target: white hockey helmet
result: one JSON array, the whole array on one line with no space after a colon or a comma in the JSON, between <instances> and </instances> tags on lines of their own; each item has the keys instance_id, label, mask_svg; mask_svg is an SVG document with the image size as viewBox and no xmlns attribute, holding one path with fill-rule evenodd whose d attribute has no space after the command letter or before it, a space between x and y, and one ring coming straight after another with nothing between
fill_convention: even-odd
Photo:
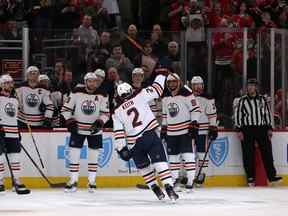
<instances>
[{"instance_id":1,"label":"white hockey helmet","mask_svg":"<svg viewBox=\"0 0 288 216\"><path fill-rule=\"evenodd\" d=\"M89 72L85 74L87 75L84 76L84 82L85 82L89 79L97 79L97 75L93 72Z\"/></svg>"},{"instance_id":2,"label":"white hockey helmet","mask_svg":"<svg viewBox=\"0 0 288 216\"><path fill-rule=\"evenodd\" d=\"M38 78L39 82L43 80L48 80L49 81L50 80L48 76L45 74L41 74L41 76L40 74Z\"/></svg>"},{"instance_id":3,"label":"white hockey helmet","mask_svg":"<svg viewBox=\"0 0 288 216\"><path fill-rule=\"evenodd\" d=\"M1 76L1 83L9 82L13 81L13 79L9 74L5 74Z\"/></svg>"},{"instance_id":4,"label":"white hockey helmet","mask_svg":"<svg viewBox=\"0 0 288 216\"><path fill-rule=\"evenodd\" d=\"M141 68L135 68L132 72L132 74L144 74L144 70Z\"/></svg>"},{"instance_id":5,"label":"white hockey helmet","mask_svg":"<svg viewBox=\"0 0 288 216\"><path fill-rule=\"evenodd\" d=\"M26 75L27 74L31 72L35 72L34 71L39 73L39 68L35 66L29 66L26 71Z\"/></svg>"},{"instance_id":6,"label":"white hockey helmet","mask_svg":"<svg viewBox=\"0 0 288 216\"><path fill-rule=\"evenodd\" d=\"M200 77L202 76L194 76L191 80L191 84L204 84L204 82L202 78Z\"/></svg>"},{"instance_id":7,"label":"white hockey helmet","mask_svg":"<svg viewBox=\"0 0 288 216\"><path fill-rule=\"evenodd\" d=\"M169 74L167 77L167 80L165 81L170 81L179 80L180 82L180 78L178 74L174 73L171 73L173 74Z\"/></svg>"},{"instance_id":8,"label":"white hockey helmet","mask_svg":"<svg viewBox=\"0 0 288 216\"><path fill-rule=\"evenodd\" d=\"M126 97L127 95L131 95L133 90L132 91L132 86L129 84L125 82L123 83L118 85L117 88L117 94L121 97Z\"/></svg>"},{"instance_id":9,"label":"white hockey helmet","mask_svg":"<svg viewBox=\"0 0 288 216\"><path fill-rule=\"evenodd\" d=\"M104 79L105 79L106 73L105 75L105 71L101 69L98 69L94 71L95 75L100 77Z\"/></svg>"}]
</instances>

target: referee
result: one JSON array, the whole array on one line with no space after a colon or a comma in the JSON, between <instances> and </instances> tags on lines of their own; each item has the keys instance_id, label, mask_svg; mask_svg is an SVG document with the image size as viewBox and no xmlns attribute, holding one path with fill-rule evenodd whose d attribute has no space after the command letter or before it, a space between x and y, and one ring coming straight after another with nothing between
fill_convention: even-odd
<instances>
[{"instance_id":1,"label":"referee","mask_svg":"<svg viewBox=\"0 0 288 216\"><path fill-rule=\"evenodd\" d=\"M262 95L258 94L257 89L258 84L256 79L249 79L247 83L247 93L241 97L239 101L235 111L235 121L236 127L238 131L238 137L240 138L242 147L244 169L245 169L247 180L248 186L255 186L255 143L256 141L260 149L262 158L268 179L270 183L278 182L282 180L282 177L276 176L276 170L273 163L273 159L271 141L272 131L271 114L266 98Z\"/></svg>"}]
</instances>

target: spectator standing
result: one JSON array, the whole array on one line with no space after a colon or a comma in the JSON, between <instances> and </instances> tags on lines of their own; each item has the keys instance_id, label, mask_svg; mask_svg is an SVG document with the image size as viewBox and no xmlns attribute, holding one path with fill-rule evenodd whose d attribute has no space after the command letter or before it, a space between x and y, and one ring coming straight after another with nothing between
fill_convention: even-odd
<instances>
[{"instance_id":1,"label":"spectator standing","mask_svg":"<svg viewBox=\"0 0 288 216\"><path fill-rule=\"evenodd\" d=\"M159 58L160 58L166 55L167 53L167 44L164 39L163 36L163 34L161 26L158 24L154 24L153 27L151 35L152 46L153 50L153 54Z\"/></svg>"},{"instance_id":2,"label":"spectator standing","mask_svg":"<svg viewBox=\"0 0 288 216\"><path fill-rule=\"evenodd\" d=\"M120 79L124 81L124 82L128 82L131 78L131 73L133 69L134 65L131 63L130 59L123 54L122 47L120 44L115 44L112 48L112 53L110 57L106 60L106 68L109 69L110 67L114 67L117 68L118 71L120 76Z\"/></svg>"},{"instance_id":3,"label":"spectator standing","mask_svg":"<svg viewBox=\"0 0 288 216\"><path fill-rule=\"evenodd\" d=\"M105 63L106 61L109 57L111 53L110 34L110 33L105 31L101 33L100 38L100 43L99 48L94 50L90 56L89 54L88 63L88 71L93 71L98 68L105 69Z\"/></svg>"},{"instance_id":4,"label":"spectator standing","mask_svg":"<svg viewBox=\"0 0 288 216\"><path fill-rule=\"evenodd\" d=\"M106 30L110 28L111 24L110 23L110 17L107 10L103 5L103 1L105 0L93 0L93 5L85 8L84 11L84 13L92 17L92 27L98 31Z\"/></svg>"},{"instance_id":5,"label":"spectator standing","mask_svg":"<svg viewBox=\"0 0 288 216\"><path fill-rule=\"evenodd\" d=\"M168 50L167 55L160 59L160 65L166 68L168 68L179 75L181 78L181 68L180 59L179 46L177 42L175 41L170 41L168 44Z\"/></svg>"},{"instance_id":6,"label":"spectator standing","mask_svg":"<svg viewBox=\"0 0 288 216\"><path fill-rule=\"evenodd\" d=\"M123 50L124 54L130 59L134 59L140 52L139 48L138 48L130 41L132 40L139 44L140 44L140 41L138 37L138 32L137 28L134 24L130 24L127 31L128 38L127 36L121 43Z\"/></svg>"}]
</instances>

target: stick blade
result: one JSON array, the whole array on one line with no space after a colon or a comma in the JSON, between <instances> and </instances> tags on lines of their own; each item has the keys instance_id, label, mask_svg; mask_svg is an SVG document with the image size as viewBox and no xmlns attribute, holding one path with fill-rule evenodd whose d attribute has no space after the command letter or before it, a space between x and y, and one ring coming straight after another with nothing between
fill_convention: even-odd
<instances>
[{"instance_id":1,"label":"stick blade","mask_svg":"<svg viewBox=\"0 0 288 216\"><path fill-rule=\"evenodd\" d=\"M64 188L66 185L66 183L62 182L64 183L51 183L48 185L52 188Z\"/></svg>"}]
</instances>

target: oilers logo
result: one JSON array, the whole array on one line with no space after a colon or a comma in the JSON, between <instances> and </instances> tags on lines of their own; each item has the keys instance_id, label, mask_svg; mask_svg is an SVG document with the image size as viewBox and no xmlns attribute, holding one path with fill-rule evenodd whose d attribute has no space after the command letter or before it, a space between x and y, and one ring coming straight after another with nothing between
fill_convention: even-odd
<instances>
[{"instance_id":1,"label":"oilers logo","mask_svg":"<svg viewBox=\"0 0 288 216\"><path fill-rule=\"evenodd\" d=\"M172 117L176 117L179 111L179 108L177 104L175 103L169 103L168 106L168 111L170 116Z\"/></svg>"},{"instance_id":2,"label":"oilers logo","mask_svg":"<svg viewBox=\"0 0 288 216\"><path fill-rule=\"evenodd\" d=\"M82 102L81 108L82 112L87 115L91 115L95 112L96 108L96 104L92 101L90 100L86 100Z\"/></svg>"},{"instance_id":3,"label":"oilers logo","mask_svg":"<svg viewBox=\"0 0 288 216\"><path fill-rule=\"evenodd\" d=\"M15 117L16 115L16 109L14 105L15 104L9 103L6 104L4 109L7 115L11 117Z\"/></svg>"},{"instance_id":4,"label":"oilers logo","mask_svg":"<svg viewBox=\"0 0 288 216\"><path fill-rule=\"evenodd\" d=\"M39 103L40 105L40 100L38 96L39 95L34 94L31 94L27 95L25 102L26 102L26 104L30 107L36 107Z\"/></svg>"}]
</instances>

